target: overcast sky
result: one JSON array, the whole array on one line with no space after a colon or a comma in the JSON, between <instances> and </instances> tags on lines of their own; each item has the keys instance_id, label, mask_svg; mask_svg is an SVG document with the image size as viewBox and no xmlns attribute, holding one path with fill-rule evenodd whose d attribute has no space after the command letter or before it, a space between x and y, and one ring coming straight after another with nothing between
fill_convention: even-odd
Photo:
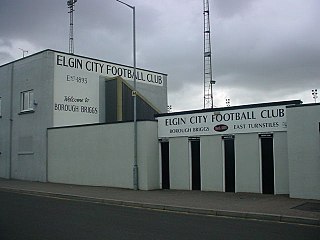
<instances>
[{"instance_id":1,"label":"overcast sky","mask_svg":"<svg viewBox=\"0 0 320 240\"><path fill-rule=\"evenodd\" d=\"M213 75L216 84L214 88L214 105L218 107L225 106L225 99L230 98L233 105L300 99L305 103L313 102L311 90L320 88L320 0L210 0L211 41L212 45ZM136 6L137 62L138 67L168 74L168 100L174 111L199 109L203 107L203 0L125 0L128 4ZM48 48L68 52L69 18L66 0L0 0L0 65L22 57L22 52L19 48L27 50L29 55ZM75 54L132 66L132 10L113 0L78 0L75 7L74 22Z\"/></svg>"}]
</instances>

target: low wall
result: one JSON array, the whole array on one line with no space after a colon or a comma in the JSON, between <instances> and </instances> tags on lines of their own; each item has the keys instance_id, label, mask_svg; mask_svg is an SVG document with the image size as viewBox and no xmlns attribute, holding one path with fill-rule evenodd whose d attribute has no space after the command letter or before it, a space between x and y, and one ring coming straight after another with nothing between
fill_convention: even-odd
<instances>
[{"instance_id":1,"label":"low wall","mask_svg":"<svg viewBox=\"0 0 320 240\"><path fill-rule=\"evenodd\" d=\"M70 127L48 129L48 181L50 182L85 185L127 188L133 188L133 176L134 136L134 125L131 121L124 123L119 123L99 125L76 126ZM150 121L138 122L138 153L139 189L144 190L159 189L159 150L157 136L157 123Z\"/></svg>"}]
</instances>

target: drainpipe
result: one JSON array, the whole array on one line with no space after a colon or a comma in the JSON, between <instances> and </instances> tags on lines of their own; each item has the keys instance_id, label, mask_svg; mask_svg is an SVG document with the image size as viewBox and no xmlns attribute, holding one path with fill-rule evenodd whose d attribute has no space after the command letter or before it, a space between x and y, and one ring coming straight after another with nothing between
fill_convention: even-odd
<instances>
[{"instance_id":1,"label":"drainpipe","mask_svg":"<svg viewBox=\"0 0 320 240\"><path fill-rule=\"evenodd\" d=\"M9 129L10 133L9 140L9 179L13 178L12 177L12 149L13 131L13 81L14 67L14 63L12 63L11 70L11 74L10 91L10 117L9 121L10 125Z\"/></svg>"}]
</instances>

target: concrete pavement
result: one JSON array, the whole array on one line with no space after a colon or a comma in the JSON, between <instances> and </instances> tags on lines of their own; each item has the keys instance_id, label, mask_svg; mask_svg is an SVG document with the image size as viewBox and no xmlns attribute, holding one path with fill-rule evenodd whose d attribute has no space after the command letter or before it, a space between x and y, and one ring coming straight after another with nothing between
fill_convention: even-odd
<instances>
[{"instance_id":1,"label":"concrete pavement","mask_svg":"<svg viewBox=\"0 0 320 240\"><path fill-rule=\"evenodd\" d=\"M198 214L264 220L320 226L320 216L319 207L307 210L301 210L294 208L306 203L312 203L318 207L320 204L319 200L296 199L290 198L286 195L267 195L251 193L234 193L212 192L192 191L170 190L136 191L128 189L123 189L103 187L84 186L53 183L46 183L4 179L0 178L0 191L12 191L27 194L55 197L102 203L145 208Z\"/></svg>"}]
</instances>

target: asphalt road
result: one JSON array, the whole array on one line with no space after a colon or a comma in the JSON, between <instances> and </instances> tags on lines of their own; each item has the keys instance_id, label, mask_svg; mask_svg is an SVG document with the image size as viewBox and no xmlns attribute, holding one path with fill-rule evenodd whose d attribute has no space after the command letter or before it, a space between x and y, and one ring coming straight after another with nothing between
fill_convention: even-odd
<instances>
[{"instance_id":1,"label":"asphalt road","mask_svg":"<svg viewBox=\"0 0 320 240\"><path fill-rule=\"evenodd\" d=\"M66 239L89 240L108 239L112 240L123 239L140 239L159 239L163 240L192 239L202 240L211 239L270 239L274 240L279 239L316 239L320 240L320 227L280 223L229 218L183 214L161 211L157 211L108 205L86 202L28 195L0 191L0 240L7 240L35 240L39 239L44 240L48 239L61 240Z\"/></svg>"}]
</instances>

